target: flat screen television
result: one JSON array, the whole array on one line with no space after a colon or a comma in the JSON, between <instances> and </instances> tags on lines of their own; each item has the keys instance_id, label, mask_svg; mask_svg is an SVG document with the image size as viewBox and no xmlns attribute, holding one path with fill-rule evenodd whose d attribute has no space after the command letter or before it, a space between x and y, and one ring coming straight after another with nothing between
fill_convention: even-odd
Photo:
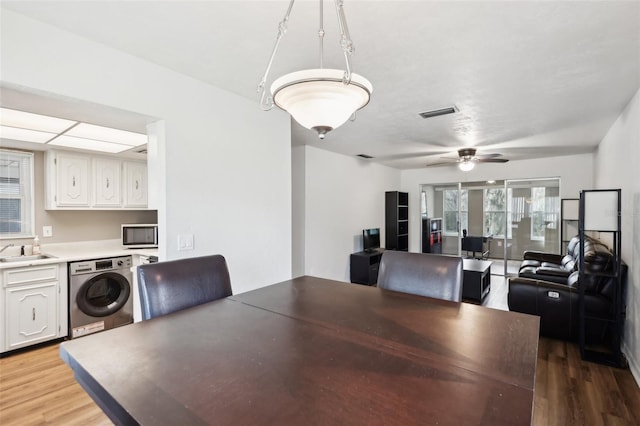
<instances>
[{"instance_id":1,"label":"flat screen television","mask_svg":"<svg viewBox=\"0 0 640 426\"><path fill-rule=\"evenodd\" d=\"M467 236L462 238L462 250L472 252L476 252L483 253L483 237Z\"/></svg>"},{"instance_id":2,"label":"flat screen television","mask_svg":"<svg viewBox=\"0 0 640 426\"><path fill-rule=\"evenodd\" d=\"M375 251L380 248L380 228L373 228L369 229L363 229L363 250L366 252L371 252Z\"/></svg>"}]
</instances>

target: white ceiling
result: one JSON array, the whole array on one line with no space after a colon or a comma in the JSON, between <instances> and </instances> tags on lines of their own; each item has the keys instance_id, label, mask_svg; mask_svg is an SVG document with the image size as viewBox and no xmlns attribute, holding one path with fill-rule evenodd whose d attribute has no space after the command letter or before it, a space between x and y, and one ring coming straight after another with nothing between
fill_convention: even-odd
<instances>
[{"instance_id":1,"label":"white ceiling","mask_svg":"<svg viewBox=\"0 0 640 426\"><path fill-rule=\"evenodd\" d=\"M592 152L640 86L640 1L501 2L367 1L344 1L348 25L356 50L352 68L373 82L374 92L370 104L357 114L356 121L347 123L319 142L315 133L293 123L293 144L307 144L348 155L367 154L375 157L374 161L400 168L420 168L463 147L477 147L479 154L497 152L512 160ZM274 42L278 22L283 18L288 2L278 1L37 1L19 2L2 0L2 6L167 67L248 98L256 101L256 86L263 73ZM284 73L318 66L318 3L314 1L296 2L267 85ZM334 2L325 2L325 67L344 68L338 47ZM424 120L417 113L456 105L458 114Z\"/></svg>"}]
</instances>

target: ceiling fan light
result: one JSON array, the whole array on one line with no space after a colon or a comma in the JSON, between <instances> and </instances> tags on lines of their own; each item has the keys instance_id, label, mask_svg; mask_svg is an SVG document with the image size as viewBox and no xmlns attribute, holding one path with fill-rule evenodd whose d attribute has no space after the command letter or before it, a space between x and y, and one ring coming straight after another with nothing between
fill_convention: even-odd
<instances>
[{"instance_id":1,"label":"ceiling fan light","mask_svg":"<svg viewBox=\"0 0 640 426\"><path fill-rule=\"evenodd\" d=\"M316 130L322 139L327 132L344 124L355 112L368 104L373 89L371 83L365 78L355 73L351 73L351 80L349 84L343 83L344 71L335 69L308 69L287 74L275 80L271 87L274 103L280 108L288 112L302 127Z\"/></svg>"},{"instance_id":2,"label":"ceiling fan light","mask_svg":"<svg viewBox=\"0 0 640 426\"><path fill-rule=\"evenodd\" d=\"M470 171L475 167L475 163L472 161L461 161L458 166L460 170L465 172Z\"/></svg>"}]
</instances>

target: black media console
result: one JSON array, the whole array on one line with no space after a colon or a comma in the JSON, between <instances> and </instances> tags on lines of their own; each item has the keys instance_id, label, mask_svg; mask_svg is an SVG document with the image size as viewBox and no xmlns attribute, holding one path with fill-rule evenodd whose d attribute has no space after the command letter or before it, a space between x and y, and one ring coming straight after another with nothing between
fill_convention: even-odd
<instances>
[{"instance_id":1,"label":"black media console","mask_svg":"<svg viewBox=\"0 0 640 426\"><path fill-rule=\"evenodd\" d=\"M375 285L377 282L380 260L383 253L384 249L377 249L379 250L369 252L361 251L350 255L350 279L351 283L354 283L368 285Z\"/></svg>"}]
</instances>

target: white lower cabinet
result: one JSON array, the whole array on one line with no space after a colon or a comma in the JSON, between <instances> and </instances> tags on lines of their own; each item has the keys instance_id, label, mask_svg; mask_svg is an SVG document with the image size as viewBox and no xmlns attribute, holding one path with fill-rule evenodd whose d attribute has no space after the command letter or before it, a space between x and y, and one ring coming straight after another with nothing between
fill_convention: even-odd
<instances>
[{"instance_id":1,"label":"white lower cabinet","mask_svg":"<svg viewBox=\"0 0 640 426\"><path fill-rule=\"evenodd\" d=\"M56 338L58 333L58 282L50 282L33 286L12 288L7 288L7 328L8 350L10 350L27 345Z\"/></svg>"},{"instance_id":2,"label":"white lower cabinet","mask_svg":"<svg viewBox=\"0 0 640 426\"><path fill-rule=\"evenodd\" d=\"M66 263L37 266L32 266L3 269L2 274L2 287L0 293L0 303L3 307L3 314L0 318L0 352L4 352L62 337L67 336L67 284Z\"/></svg>"}]
</instances>

